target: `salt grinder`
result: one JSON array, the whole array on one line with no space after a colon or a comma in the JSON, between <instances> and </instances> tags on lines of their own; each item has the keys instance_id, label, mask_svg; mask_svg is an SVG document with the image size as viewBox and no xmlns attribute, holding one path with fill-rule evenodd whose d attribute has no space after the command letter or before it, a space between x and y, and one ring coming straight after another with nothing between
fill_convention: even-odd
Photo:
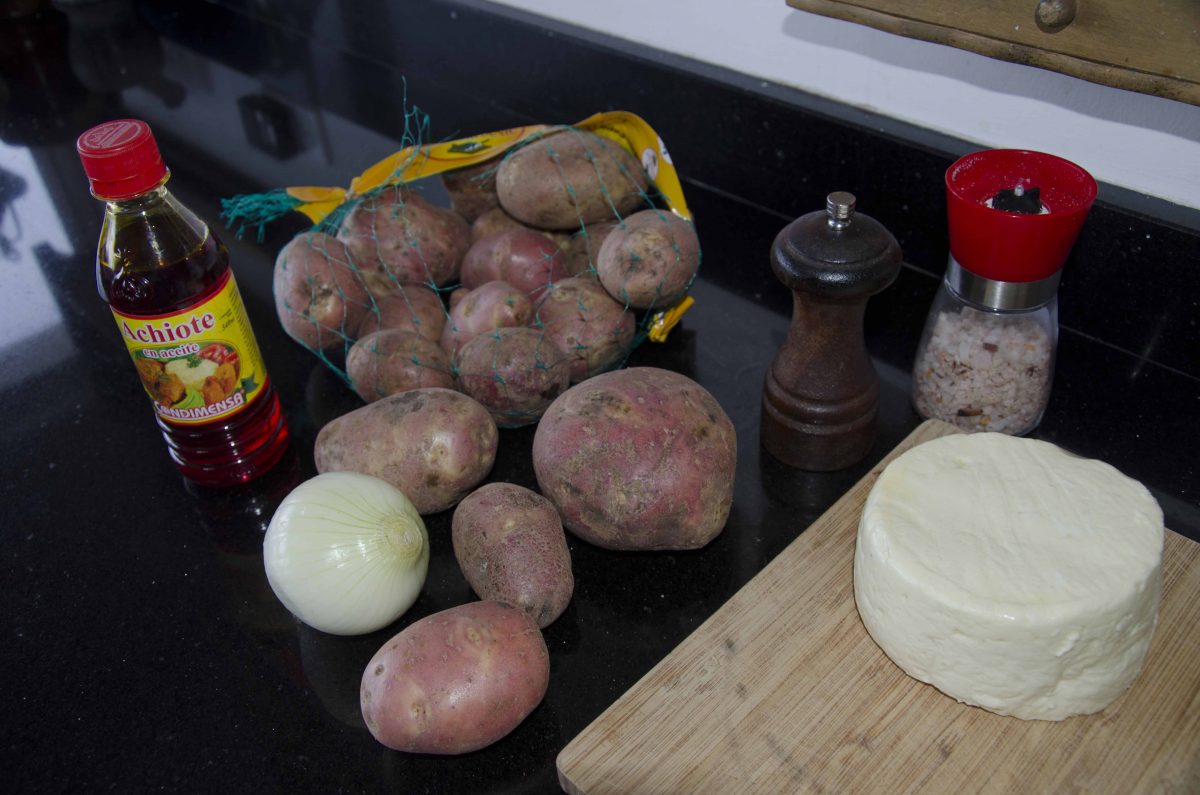
<instances>
[{"instance_id":1,"label":"salt grinder","mask_svg":"<svg viewBox=\"0 0 1200 795\"><path fill-rule=\"evenodd\" d=\"M787 339L765 376L760 442L769 453L788 465L810 471L831 471L849 466L864 458L875 438L879 380L865 348L862 323L868 298L889 286L898 275L902 252L894 237L872 217L855 213L855 195L840 191L829 194L825 211L810 212L785 227L774 241L771 257L773 272L793 293L793 317Z\"/></svg>"}]
</instances>

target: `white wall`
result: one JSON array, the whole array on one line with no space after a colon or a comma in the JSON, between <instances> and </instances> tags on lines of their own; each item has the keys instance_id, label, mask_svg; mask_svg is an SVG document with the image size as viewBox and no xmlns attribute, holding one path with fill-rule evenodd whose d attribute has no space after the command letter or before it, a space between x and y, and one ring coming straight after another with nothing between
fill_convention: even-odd
<instances>
[{"instance_id":1,"label":"white wall","mask_svg":"<svg viewBox=\"0 0 1200 795\"><path fill-rule=\"evenodd\" d=\"M946 46L909 39L861 26L790 9L783 0L492 0L499 3L827 97L987 147L1029 148L1054 153L1079 163L1099 180L1192 208L1200 208L1200 107L1110 88L1035 68L994 60Z\"/></svg>"}]
</instances>

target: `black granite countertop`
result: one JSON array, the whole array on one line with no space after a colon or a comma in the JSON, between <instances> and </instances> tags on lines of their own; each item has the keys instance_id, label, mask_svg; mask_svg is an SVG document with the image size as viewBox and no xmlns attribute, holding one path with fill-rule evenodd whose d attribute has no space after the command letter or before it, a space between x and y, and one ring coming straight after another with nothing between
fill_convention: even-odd
<instances>
[{"instance_id":1,"label":"black granite countertop","mask_svg":"<svg viewBox=\"0 0 1200 795\"><path fill-rule=\"evenodd\" d=\"M968 144L906 137L905 130L814 99L613 45L470 2L355 3L345 2L30 2L6 5L0 33L0 405L6 419L0 509L0 676L5 692L0 728L0 771L7 791L550 792L557 786L553 759L564 745L731 596L920 422L908 398L913 351L946 257L941 173ZM155 129L178 197L217 226L220 197L297 184L336 185L397 148L403 128L405 96L430 115L433 138L447 138L531 122L570 122L604 109L628 109L649 119L669 145L700 231L705 263L692 293L698 302L665 344L643 344L629 362L678 370L706 385L734 420L740 444L733 513L723 534L702 551L615 554L570 538L577 592L565 614L545 631L553 671L545 702L511 735L483 751L457 758L402 755L377 745L363 726L356 697L361 668L384 640L413 619L473 599L449 548L449 513L427 517L434 550L426 586L412 610L391 628L357 639L325 635L299 624L274 598L262 570L261 535L283 495L315 472L311 445L321 425L360 402L328 369L284 334L274 316L269 282L275 251L304 225L295 217L269 227L262 242L225 233L257 336L292 427L291 452L272 474L247 486L217 492L188 484L174 471L94 278L94 254L102 208L90 195L73 147L77 133L107 118L141 117ZM1157 220L1151 205L1128 206L1122 193L1105 187L1064 274L1061 296L1063 329L1051 403L1037 436L1113 464L1150 486L1175 530L1200 539L1196 420L1200 419L1200 248L1195 226ZM868 306L867 341L883 384L878 439L866 460L846 471L815 475L787 469L759 451L761 379L789 327L790 295L771 276L767 253L777 230L839 188L848 190L899 238L907 261L897 282ZM493 478L535 487L529 452L533 429L504 430Z\"/></svg>"}]
</instances>

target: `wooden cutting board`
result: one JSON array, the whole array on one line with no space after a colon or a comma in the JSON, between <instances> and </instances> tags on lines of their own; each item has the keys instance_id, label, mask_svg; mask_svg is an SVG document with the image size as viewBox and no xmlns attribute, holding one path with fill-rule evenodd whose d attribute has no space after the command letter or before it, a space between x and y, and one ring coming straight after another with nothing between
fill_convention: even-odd
<instances>
[{"instance_id":1,"label":"wooden cutting board","mask_svg":"<svg viewBox=\"0 0 1200 795\"><path fill-rule=\"evenodd\" d=\"M739 592L569 744L558 756L559 783L572 795L676 793L920 793L1200 792L1200 545L1168 530L1165 544L1164 585L1159 624L1143 671L1130 690L1103 712L1059 722L1024 721L965 706L904 674L876 646L860 621L853 598L852 565L858 520L867 494L884 465L907 448L957 430L944 423L927 421Z\"/></svg>"}]
</instances>

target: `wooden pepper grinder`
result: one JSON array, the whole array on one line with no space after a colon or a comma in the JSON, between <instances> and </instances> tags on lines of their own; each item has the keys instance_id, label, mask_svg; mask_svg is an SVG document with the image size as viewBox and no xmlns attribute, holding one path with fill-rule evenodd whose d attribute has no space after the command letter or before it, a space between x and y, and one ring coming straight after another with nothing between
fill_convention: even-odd
<instances>
[{"instance_id":1,"label":"wooden pepper grinder","mask_svg":"<svg viewBox=\"0 0 1200 795\"><path fill-rule=\"evenodd\" d=\"M806 214L783 229L774 242L771 261L775 275L794 293L793 317L787 340L775 358L765 378L760 442L769 453L788 465L811 471L830 471L850 466L865 457L875 437L879 381L865 347L862 323L868 298L889 286L898 275L902 252L894 237L881 224L865 214L855 214L855 195L841 191L828 194L826 210Z\"/></svg>"}]
</instances>

